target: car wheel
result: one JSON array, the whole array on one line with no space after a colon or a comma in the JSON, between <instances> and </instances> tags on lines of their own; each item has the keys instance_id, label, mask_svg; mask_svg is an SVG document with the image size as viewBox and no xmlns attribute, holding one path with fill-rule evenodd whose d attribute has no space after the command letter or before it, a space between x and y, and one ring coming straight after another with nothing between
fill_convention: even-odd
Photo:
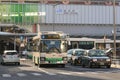
<instances>
[{"instance_id":1,"label":"car wheel","mask_svg":"<svg viewBox=\"0 0 120 80\"><path fill-rule=\"evenodd\" d=\"M71 59L70 64L73 65L73 60L72 61Z\"/></svg>"},{"instance_id":2,"label":"car wheel","mask_svg":"<svg viewBox=\"0 0 120 80\"><path fill-rule=\"evenodd\" d=\"M20 62L18 62L18 65L20 65Z\"/></svg>"},{"instance_id":3,"label":"car wheel","mask_svg":"<svg viewBox=\"0 0 120 80\"><path fill-rule=\"evenodd\" d=\"M109 68L112 66L108 65L105 67Z\"/></svg>"},{"instance_id":4,"label":"car wheel","mask_svg":"<svg viewBox=\"0 0 120 80\"><path fill-rule=\"evenodd\" d=\"M17 62L14 64L19 65L20 65L20 62Z\"/></svg>"},{"instance_id":5,"label":"car wheel","mask_svg":"<svg viewBox=\"0 0 120 80\"><path fill-rule=\"evenodd\" d=\"M5 65L5 63L3 62L0 63L3 65Z\"/></svg>"},{"instance_id":6,"label":"car wheel","mask_svg":"<svg viewBox=\"0 0 120 80\"><path fill-rule=\"evenodd\" d=\"M71 61L70 63L72 65L73 65Z\"/></svg>"},{"instance_id":7,"label":"car wheel","mask_svg":"<svg viewBox=\"0 0 120 80\"><path fill-rule=\"evenodd\" d=\"M82 61L82 64L81 64L84 69L85 65Z\"/></svg>"},{"instance_id":8,"label":"car wheel","mask_svg":"<svg viewBox=\"0 0 120 80\"><path fill-rule=\"evenodd\" d=\"M92 68L92 66L90 62L89 61L88 67L91 68Z\"/></svg>"},{"instance_id":9,"label":"car wheel","mask_svg":"<svg viewBox=\"0 0 120 80\"><path fill-rule=\"evenodd\" d=\"M1 62L1 65L3 65L3 62Z\"/></svg>"},{"instance_id":10,"label":"car wheel","mask_svg":"<svg viewBox=\"0 0 120 80\"><path fill-rule=\"evenodd\" d=\"M75 59L73 62L74 67L75 66L77 65L77 61Z\"/></svg>"}]
</instances>

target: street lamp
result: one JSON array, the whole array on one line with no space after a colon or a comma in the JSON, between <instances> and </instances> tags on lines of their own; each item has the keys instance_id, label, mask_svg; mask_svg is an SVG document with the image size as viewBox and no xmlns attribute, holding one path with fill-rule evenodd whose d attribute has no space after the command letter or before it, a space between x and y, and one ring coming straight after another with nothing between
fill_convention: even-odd
<instances>
[{"instance_id":1,"label":"street lamp","mask_svg":"<svg viewBox=\"0 0 120 80\"><path fill-rule=\"evenodd\" d=\"M115 8L116 4L114 3L117 1L113 0L113 22L114 32L113 36L114 34L114 51L113 56L116 60L116 12Z\"/></svg>"}]
</instances>

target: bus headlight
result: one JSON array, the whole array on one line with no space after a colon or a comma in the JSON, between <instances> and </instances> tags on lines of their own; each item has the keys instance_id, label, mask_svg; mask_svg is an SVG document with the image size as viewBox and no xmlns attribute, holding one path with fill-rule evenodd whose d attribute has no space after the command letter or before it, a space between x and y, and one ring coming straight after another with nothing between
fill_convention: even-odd
<instances>
[{"instance_id":1,"label":"bus headlight","mask_svg":"<svg viewBox=\"0 0 120 80\"><path fill-rule=\"evenodd\" d=\"M63 57L63 60L66 61L67 61L67 57Z\"/></svg>"},{"instance_id":2,"label":"bus headlight","mask_svg":"<svg viewBox=\"0 0 120 80\"><path fill-rule=\"evenodd\" d=\"M40 57L40 61L45 61L45 57Z\"/></svg>"}]
</instances>

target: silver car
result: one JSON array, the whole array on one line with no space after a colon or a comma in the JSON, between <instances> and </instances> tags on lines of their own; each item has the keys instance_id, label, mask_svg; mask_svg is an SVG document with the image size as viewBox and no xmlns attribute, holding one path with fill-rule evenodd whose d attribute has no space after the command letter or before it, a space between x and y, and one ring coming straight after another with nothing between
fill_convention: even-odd
<instances>
[{"instance_id":1,"label":"silver car","mask_svg":"<svg viewBox=\"0 0 120 80\"><path fill-rule=\"evenodd\" d=\"M72 52L73 54L73 49L71 49L67 51L67 60L69 64L71 62Z\"/></svg>"},{"instance_id":2,"label":"silver car","mask_svg":"<svg viewBox=\"0 0 120 80\"><path fill-rule=\"evenodd\" d=\"M81 65L81 60L84 54L85 55L87 53L86 50L82 49L73 49L73 51L71 59L71 65Z\"/></svg>"},{"instance_id":3,"label":"silver car","mask_svg":"<svg viewBox=\"0 0 120 80\"><path fill-rule=\"evenodd\" d=\"M2 60L1 64L10 63L14 63L18 65L20 65L20 60L19 55L16 50L5 50L2 56Z\"/></svg>"}]
</instances>

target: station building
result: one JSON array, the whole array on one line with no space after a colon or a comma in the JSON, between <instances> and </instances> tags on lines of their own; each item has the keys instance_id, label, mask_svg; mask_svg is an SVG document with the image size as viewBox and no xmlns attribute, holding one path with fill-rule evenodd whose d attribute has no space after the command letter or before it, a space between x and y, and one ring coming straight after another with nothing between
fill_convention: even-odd
<instances>
[{"instance_id":1,"label":"station building","mask_svg":"<svg viewBox=\"0 0 120 80\"><path fill-rule=\"evenodd\" d=\"M115 0L115 6L114 4L113 6L114 0L1 0L0 7L0 23L6 23L4 24L10 23L19 25L24 28L28 29L29 31L37 33L38 29L36 25L37 24L41 25L40 26L40 31L62 31L70 35L70 37L69 39L71 43L71 48L74 48L76 45L76 48L85 48L89 49L94 48L101 48L99 49L109 48L113 47L114 39L114 29L116 26L116 46L119 47L120 47L120 42L119 38L120 34L120 20L119 16L120 12L120 0Z\"/></svg>"}]
</instances>

